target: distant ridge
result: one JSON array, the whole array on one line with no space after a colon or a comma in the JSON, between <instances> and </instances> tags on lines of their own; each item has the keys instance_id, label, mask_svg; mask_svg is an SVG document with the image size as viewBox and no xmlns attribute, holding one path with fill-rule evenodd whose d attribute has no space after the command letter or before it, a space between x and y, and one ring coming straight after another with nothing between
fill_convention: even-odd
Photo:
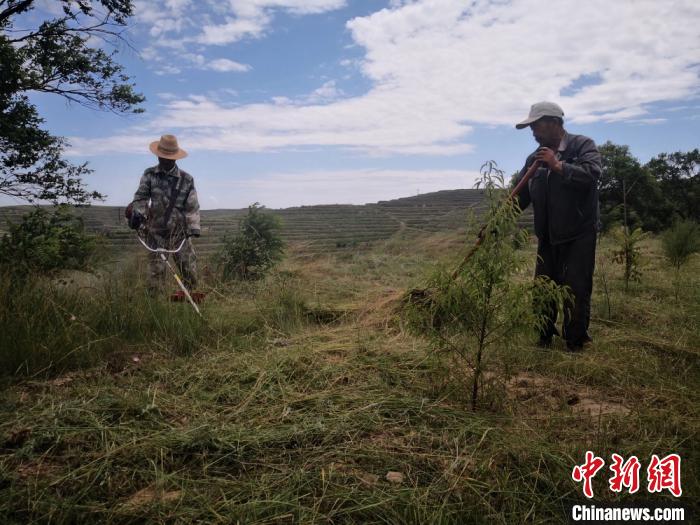
<instances>
[{"instance_id":1,"label":"distant ridge","mask_svg":"<svg viewBox=\"0 0 700 525\"><path fill-rule=\"evenodd\" d=\"M301 243L310 250L341 250L365 245L372 242L387 239L399 232L430 233L455 229L466 226L467 209L471 208L478 214L484 197L484 190L470 189L457 189L440 191L362 205L340 204L311 205L267 210L281 218L283 226L282 235L288 243ZM115 249L122 250L137 247L132 233L127 227L123 218L124 207L95 205L75 210L84 218L86 227L105 236ZM247 213L247 209L219 209L202 211L202 237L195 242L198 253L205 254L213 253L221 244L224 235L236 233L239 220ZM0 231L6 229L6 223L18 221L32 206L0 207ZM523 216L523 223L527 224L532 221Z\"/></svg>"}]
</instances>

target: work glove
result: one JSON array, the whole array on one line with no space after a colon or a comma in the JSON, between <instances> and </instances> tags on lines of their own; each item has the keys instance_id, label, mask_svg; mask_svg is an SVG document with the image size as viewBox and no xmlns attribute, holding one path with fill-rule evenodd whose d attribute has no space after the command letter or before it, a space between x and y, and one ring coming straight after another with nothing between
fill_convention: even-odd
<instances>
[{"instance_id":1,"label":"work glove","mask_svg":"<svg viewBox=\"0 0 700 525\"><path fill-rule=\"evenodd\" d=\"M139 212L133 209L133 202L127 206L125 212L125 216L128 222L128 226L132 229L137 230L145 221L145 217Z\"/></svg>"},{"instance_id":2,"label":"work glove","mask_svg":"<svg viewBox=\"0 0 700 525\"><path fill-rule=\"evenodd\" d=\"M145 222L145 218L142 214L138 212L134 212L130 221L129 222L129 226L130 228L135 230L139 229L144 222Z\"/></svg>"}]
</instances>

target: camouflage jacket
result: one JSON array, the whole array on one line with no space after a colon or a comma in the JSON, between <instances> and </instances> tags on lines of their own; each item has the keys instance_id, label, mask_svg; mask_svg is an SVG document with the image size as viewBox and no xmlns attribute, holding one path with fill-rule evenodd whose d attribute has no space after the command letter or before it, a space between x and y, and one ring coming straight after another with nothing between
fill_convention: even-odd
<instances>
[{"instance_id":1,"label":"camouflage jacket","mask_svg":"<svg viewBox=\"0 0 700 525\"><path fill-rule=\"evenodd\" d=\"M157 166L146 169L141 179L133 201L133 209L143 215L148 217L148 228L157 233L163 234L168 233L172 234L182 232L192 235L198 235L200 231L200 216L198 199L192 176L175 166L170 172L165 172ZM169 218L165 218L174 192L175 201Z\"/></svg>"}]
</instances>

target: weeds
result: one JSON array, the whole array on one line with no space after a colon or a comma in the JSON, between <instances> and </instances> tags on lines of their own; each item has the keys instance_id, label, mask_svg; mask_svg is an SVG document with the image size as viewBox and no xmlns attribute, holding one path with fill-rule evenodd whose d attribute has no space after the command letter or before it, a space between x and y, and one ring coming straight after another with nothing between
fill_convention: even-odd
<instances>
[{"instance_id":1,"label":"weeds","mask_svg":"<svg viewBox=\"0 0 700 525\"><path fill-rule=\"evenodd\" d=\"M0 283L0 368L5 374L40 375L52 376L77 367L93 366L104 361L109 354L123 352L124 348L152 350L156 348L177 355L189 354L197 350L207 338L205 325L185 308L152 298L126 273L92 278L97 282L92 287L85 288L35 275L24 279L22 286L16 286L11 278L3 278Z\"/></svg>"}]
</instances>

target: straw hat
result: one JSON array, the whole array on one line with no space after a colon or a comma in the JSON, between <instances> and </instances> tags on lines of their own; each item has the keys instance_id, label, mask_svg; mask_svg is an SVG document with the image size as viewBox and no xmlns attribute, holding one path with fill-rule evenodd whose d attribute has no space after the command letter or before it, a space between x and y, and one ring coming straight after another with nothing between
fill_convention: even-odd
<instances>
[{"instance_id":1,"label":"straw hat","mask_svg":"<svg viewBox=\"0 0 700 525\"><path fill-rule=\"evenodd\" d=\"M174 160L182 159L187 156L187 152L178 146L177 138L173 135L168 134L161 136L160 140L152 142L149 147L151 152L155 155L162 158Z\"/></svg>"}]
</instances>

